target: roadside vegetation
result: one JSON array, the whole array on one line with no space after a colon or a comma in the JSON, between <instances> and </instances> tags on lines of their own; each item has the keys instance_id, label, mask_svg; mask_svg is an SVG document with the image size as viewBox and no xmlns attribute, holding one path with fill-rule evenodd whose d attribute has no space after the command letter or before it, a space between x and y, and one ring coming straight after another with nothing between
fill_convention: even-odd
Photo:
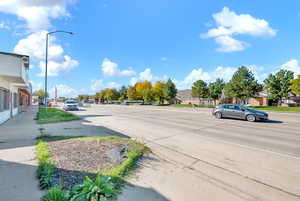
<instances>
[{"instance_id":1,"label":"roadside vegetation","mask_svg":"<svg viewBox=\"0 0 300 201\"><path fill-rule=\"evenodd\" d=\"M280 106L292 97L300 94L300 75L296 79L292 71L282 69L275 73L271 73L262 83L259 83L252 71L248 68L242 65L233 75L231 79L227 82L220 78L218 78L213 82L208 83L200 79L194 81L191 87L191 96L199 99L199 103L197 107L210 107L219 103L232 103L247 104L249 99L260 97L261 93L266 94L269 104L275 106ZM103 103L120 103L125 100L128 103L136 103L150 105L163 105L183 107L195 107L195 104L174 104L180 101L176 99L177 91L175 84L174 84L170 78L167 82L158 81L154 84L149 81L138 82L131 86L123 86L118 90L113 88L101 90L94 97L96 102ZM284 111L294 111L298 109L287 109L271 107L262 108L262 109ZM296 106L296 102L294 105L288 105L291 106Z\"/></svg>"},{"instance_id":2,"label":"roadside vegetation","mask_svg":"<svg viewBox=\"0 0 300 201\"><path fill-rule=\"evenodd\" d=\"M51 108L39 107L39 110L37 114L37 123L40 124L53 123L55 122L68 121L80 119L80 117L64 111L60 109L55 108Z\"/></svg>"},{"instance_id":3,"label":"roadside vegetation","mask_svg":"<svg viewBox=\"0 0 300 201\"><path fill-rule=\"evenodd\" d=\"M39 180L41 189L49 189L48 193L41 199L44 201L78 201L87 200L104 201L111 198L116 198L125 182L125 177L131 173L137 166L137 161L145 154L150 153L150 149L143 144L131 139L112 136L108 137L87 137L77 136L79 137L41 135L38 139L36 148L37 152L38 165L37 176ZM108 160L111 156L112 160ZM121 155L116 155L117 152Z\"/></svg>"}]
</instances>

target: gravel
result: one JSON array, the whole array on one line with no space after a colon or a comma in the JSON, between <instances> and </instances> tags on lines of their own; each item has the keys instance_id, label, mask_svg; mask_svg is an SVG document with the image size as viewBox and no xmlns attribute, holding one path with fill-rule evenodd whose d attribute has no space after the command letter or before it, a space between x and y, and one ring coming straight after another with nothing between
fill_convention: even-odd
<instances>
[{"instance_id":1,"label":"gravel","mask_svg":"<svg viewBox=\"0 0 300 201\"><path fill-rule=\"evenodd\" d=\"M100 141L93 139L67 139L69 140L50 141L48 146L48 150L52 153L51 162L55 164L56 167L55 172L53 179L53 185L59 185L66 189L70 189L73 185L80 184L83 182L85 175L93 178L97 175L95 174L110 170L113 167L123 162L126 158L125 154L128 149L128 145L126 142L122 142L115 140L100 140Z\"/></svg>"}]
</instances>

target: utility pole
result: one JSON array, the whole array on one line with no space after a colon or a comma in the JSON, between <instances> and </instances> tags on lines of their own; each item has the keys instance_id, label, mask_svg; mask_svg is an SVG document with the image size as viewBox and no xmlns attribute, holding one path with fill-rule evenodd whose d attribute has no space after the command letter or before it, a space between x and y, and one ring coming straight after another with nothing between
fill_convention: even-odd
<instances>
[{"instance_id":1,"label":"utility pole","mask_svg":"<svg viewBox=\"0 0 300 201\"><path fill-rule=\"evenodd\" d=\"M75 33L61 30L56 30L58 31L48 32L46 35L46 50L45 65L45 99L44 101L46 109L46 111L48 106L47 101L47 94L48 96L47 85L48 84L47 82L48 76L47 78L48 74L47 75L48 67L48 47L49 35L52 34L60 32L62 33L66 33L71 35L75 35L73 34Z\"/></svg>"}]
</instances>

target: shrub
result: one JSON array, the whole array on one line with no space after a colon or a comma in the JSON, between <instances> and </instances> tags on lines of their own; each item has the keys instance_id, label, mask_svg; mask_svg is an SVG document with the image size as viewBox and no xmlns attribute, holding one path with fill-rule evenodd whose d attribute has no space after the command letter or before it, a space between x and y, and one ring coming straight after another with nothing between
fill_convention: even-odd
<instances>
[{"instance_id":1,"label":"shrub","mask_svg":"<svg viewBox=\"0 0 300 201\"><path fill-rule=\"evenodd\" d=\"M42 201L69 201L69 198L68 193L59 187L53 187L55 188L51 188L48 192L42 199Z\"/></svg>"},{"instance_id":2,"label":"shrub","mask_svg":"<svg viewBox=\"0 0 300 201\"><path fill-rule=\"evenodd\" d=\"M88 201L107 201L107 198L116 198L116 197L119 192L116 188L115 184L111 181L111 177L103 175L97 175L97 177L94 182L91 178L87 177L86 177L83 184L74 186L71 191L70 194L70 201L83 201L81 200Z\"/></svg>"}]
</instances>

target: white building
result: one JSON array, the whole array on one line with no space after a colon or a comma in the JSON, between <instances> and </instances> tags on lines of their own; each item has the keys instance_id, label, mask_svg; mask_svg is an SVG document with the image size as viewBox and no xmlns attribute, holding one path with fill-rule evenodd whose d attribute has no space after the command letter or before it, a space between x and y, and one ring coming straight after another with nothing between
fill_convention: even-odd
<instances>
[{"instance_id":1,"label":"white building","mask_svg":"<svg viewBox=\"0 0 300 201\"><path fill-rule=\"evenodd\" d=\"M0 124L4 122L10 118L16 115L20 112L26 109L27 106L31 104L31 95L32 91L27 72L29 69L29 56L16 54L12 53L0 52Z\"/></svg>"}]
</instances>

